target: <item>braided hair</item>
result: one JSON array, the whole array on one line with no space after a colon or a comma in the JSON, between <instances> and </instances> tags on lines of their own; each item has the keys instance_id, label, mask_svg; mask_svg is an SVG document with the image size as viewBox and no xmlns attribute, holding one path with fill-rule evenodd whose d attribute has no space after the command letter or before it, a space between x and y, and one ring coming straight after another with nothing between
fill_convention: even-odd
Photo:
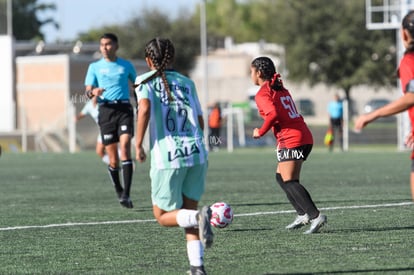
<instances>
[{"instance_id":1,"label":"braided hair","mask_svg":"<svg viewBox=\"0 0 414 275\"><path fill-rule=\"evenodd\" d=\"M153 39L146 44L145 51L145 57L150 59L154 66L157 71L154 75L144 81L144 83L147 82L157 76L161 76L167 96L169 101L173 100L165 72L166 69L173 63L175 51L174 47L172 43L169 39L159 38L158 37Z\"/></svg>"},{"instance_id":2,"label":"braided hair","mask_svg":"<svg viewBox=\"0 0 414 275\"><path fill-rule=\"evenodd\" d=\"M280 74L277 73L273 62L270 58L266 57L259 57L257 58L256 58L252 61L251 66L255 68L257 71L261 72L261 78L265 80L265 81L269 81L269 85L273 90L280 91L285 89L282 82Z\"/></svg>"},{"instance_id":3,"label":"braided hair","mask_svg":"<svg viewBox=\"0 0 414 275\"><path fill-rule=\"evenodd\" d=\"M411 39L407 48L405 52L406 53L410 52L414 52L414 11L409 11L404 17L402 21L402 27L403 29L408 31L411 37Z\"/></svg>"}]
</instances>

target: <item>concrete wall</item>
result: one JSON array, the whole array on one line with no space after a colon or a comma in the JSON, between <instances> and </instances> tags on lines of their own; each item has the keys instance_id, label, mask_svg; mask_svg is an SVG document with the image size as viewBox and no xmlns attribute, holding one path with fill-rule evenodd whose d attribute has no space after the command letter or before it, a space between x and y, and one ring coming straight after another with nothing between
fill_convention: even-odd
<instances>
[{"instance_id":1,"label":"concrete wall","mask_svg":"<svg viewBox=\"0 0 414 275\"><path fill-rule=\"evenodd\" d=\"M20 129L25 126L20 123L26 121L26 129L30 131L39 131L51 127L55 127L62 128L66 126L65 114L67 113L67 109L69 92L69 56L65 55L56 55L52 56L42 56L20 57L16 57L17 107L19 120L18 127ZM26 116L23 120L21 116Z\"/></svg>"},{"instance_id":2,"label":"concrete wall","mask_svg":"<svg viewBox=\"0 0 414 275\"><path fill-rule=\"evenodd\" d=\"M87 100L84 95L84 81L88 66L92 61L97 60L89 56L82 56L66 54L59 55L16 57L16 85L17 103L18 131L24 131L29 133L38 134L42 132L61 132L65 134L68 128L74 120L72 115L80 112ZM96 137L99 131L97 126L92 119L86 118L77 123L77 139L82 147L94 147L96 141ZM137 72L141 73L147 70L145 62L141 61L134 61Z\"/></svg>"},{"instance_id":3,"label":"concrete wall","mask_svg":"<svg viewBox=\"0 0 414 275\"><path fill-rule=\"evenodd\" d=\"M10 131L15 130L15 109L14 86L14 78L13 72L14 68L13 63L13 37L5 35L0 35L0 72L0 91L1 95L0 108L1 112L0 121L0 132L3 131L7 132Z\"/></svg>"}]
</instances>

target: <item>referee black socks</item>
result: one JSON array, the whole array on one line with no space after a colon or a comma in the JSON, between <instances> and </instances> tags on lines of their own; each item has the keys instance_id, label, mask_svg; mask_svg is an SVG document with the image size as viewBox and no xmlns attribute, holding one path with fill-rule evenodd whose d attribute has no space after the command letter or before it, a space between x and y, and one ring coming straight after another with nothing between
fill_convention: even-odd
<instances>
[{"instance_id":1,"label":"referee black socks","mask_svg":"<svg viewBox=\"0 0 414 275\"><path fill-rule=\"evenodd\" d=\"M123 190L119 177L119 170L118 168L114 168L110 166L108 166L108 170L110 178L114 186L116 191L118 194L122 194Z\"/></svg>"},{"instance_id":2,"label":"referee black socks","mask_svg":"<svg viewBox=\"0 0 414 275\"><path fill-rule=\"evenodd\" d=\"M133 166L132 160L124 160L126 161L122 161L122 169L124 185L124 196L130 197L130 191L132 182Z\"/></svg>"}]
</instances>

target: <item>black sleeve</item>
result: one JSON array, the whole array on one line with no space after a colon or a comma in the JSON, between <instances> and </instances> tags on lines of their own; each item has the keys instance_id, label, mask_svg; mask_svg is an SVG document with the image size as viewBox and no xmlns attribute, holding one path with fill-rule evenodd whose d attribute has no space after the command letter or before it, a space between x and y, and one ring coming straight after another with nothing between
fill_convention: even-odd
<instances>
[{"instance_id":1,"label":"black sleeve","mask_svg":"<svg viewBox=\"0 0 414 275\"><path fill-rule=\"evenodd\" d=\"M407 84L405 88L405 92L407 92L414 93L414 79L410 80Z\"/></svg>"}]
</instances>

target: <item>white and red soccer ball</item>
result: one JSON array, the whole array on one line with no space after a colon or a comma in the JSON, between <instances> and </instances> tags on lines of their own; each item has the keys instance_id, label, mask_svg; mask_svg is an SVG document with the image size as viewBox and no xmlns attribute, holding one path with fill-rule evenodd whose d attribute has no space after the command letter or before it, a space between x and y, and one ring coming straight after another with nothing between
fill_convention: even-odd
<instances>
[{"instance_id":1,"label":"white and red soccer ball","mask_svg":"<svg viewBox=\"0 0 414 275\"><path fill-rule=\"evenodd\" d=\"M231 224L233 220L234 215L233 210L230 205L224 202L217 202L213 204L210 207L212 213L211 217L210 222L213 227L220 228L224 228Z\"/></svg>"}]
</instances>

